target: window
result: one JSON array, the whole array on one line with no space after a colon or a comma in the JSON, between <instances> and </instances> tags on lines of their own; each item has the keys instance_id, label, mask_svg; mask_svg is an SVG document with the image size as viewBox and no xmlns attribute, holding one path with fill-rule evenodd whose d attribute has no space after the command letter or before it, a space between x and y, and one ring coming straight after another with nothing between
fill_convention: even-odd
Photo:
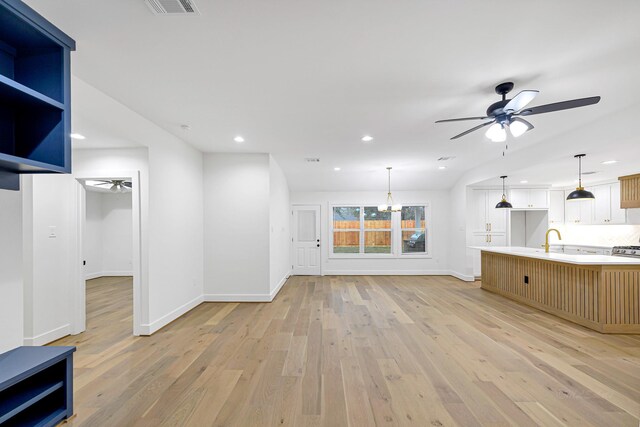
<instances>
[{"instance_id":1,"label":"window","mask_svg":"<svg viewBox=\"0 0 640 427\"><path fill-rule=\"evenodd\" d=\"M402 254L413 253L426 253L426 234L425 211L425 206L403 206L401 213L402 250Z\"/></svg>"},{"instance_id":2,"label":"window","mask_svg":"<svg viewBox=\"0 0 640 427\"><path fill-rule=\"evenodd\" d=\"M360 253L360 207L334 207L333 210L333 254L339 254Z\"/></svg>"},{"instance_id":3,"label":"window","mask_svg":"<svg viewBox=\"0 0 640 427\"><path fill-rule=\"evenodd\" d=\"M391 254L392 238L392 217L391 212L379 212L377 207L364 207L364 253L376 253Z\"/></svg>"},{"instance_id":4,"label":"window","mask_svg":"<svg viewBox=\"0 0 640 427\"><path fill-rule=\"evenodd\" d=\"M377 206L355 205L332 206L331 234L332 238L331 246L333 257L394 257L413 256L424 257L429 254L429 244L427 223L429 215L428 204L415 204L406 206L399 213L379 212Z\"/></svg>"}]
</instances>

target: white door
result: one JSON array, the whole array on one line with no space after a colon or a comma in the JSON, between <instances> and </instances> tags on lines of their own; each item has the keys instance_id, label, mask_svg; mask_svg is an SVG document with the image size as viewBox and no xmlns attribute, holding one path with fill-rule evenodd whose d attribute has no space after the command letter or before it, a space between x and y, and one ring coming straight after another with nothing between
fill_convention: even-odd
<instances>
[{"instance_id":1,"label":"white door","mask_svg":"<svg viewBox=\"0 0 640 427\"><path fill-rule=\"evenodd\" d=\"M506 217L508 210L506 209L500 209L495 207L502 197L502 190L489 190L487 193L487 218L489 225L489 233L506 233Z\"/></svg>"},{"instance_id":2,"label":"white door","mask_svg":"<svg viewBox=\"0 0 640 427\"><path fill-rule=\"evenodd\" d=\"M600 185L592 187L592 191L595 197L594 206L594 224L606 224L610 222L611 212L611 202L610 185Z\"/></svg>"},{"instance_id":3,"label":"white door","mask_svg":"<svg viewBox=\"0 0 640 427\"><path fill-rule=\"evenodd\" d=\"M564 210L565 208L565 197L563 191L550 191L549 194L550 203L548 217L550 225L551 224L563 223L565 214Z\"/></svg>"},{"instance_id":4,"label":"white door","mask_svg":"<svg viewBox=\"0 0 640 427\"><path fill-rule=\"evenodd\" d=\"M320 221L320 206L293 206L293 275L320 275L321 271L320 260L321 262Z\"/></svg>"},{"instance_id":5,"label":"white door","mask_svg":"<svg viewBox=\"0 0 640 427\"><path fill-rule=\"evenodd\" d=\"M610 194L611 210L611 214L610 223L615 224L626 224L626 219L627 209L620 209L620 186L619 182L610 185L611 190Z\"/></svg>"},{"instance_id":6,"label":"white door","mask_svg":"<svg viewBox=\"0 0 640 427\"><path fill-rule=\"evenodd\" d=\"M515 188L510 190L510 197L509 201L515 209L525 209L529 207L529 189L524 189Z\"/></svg>"},{"instance_id":7,"label":"white door","mask_svg":"<svg viewBox=\"0 0 640 427\"><path fill-rule=\"evenodd\" d=\"M472 232L476 233L480 233L487 232L489 228L487 217L486 194L486 190L472 190L471 195L472 199L470 208L472 211L473 215Z\"/></svg>"},{"instance_id":8,"label":"white door","mask_svg":"<svg viewBox=\"0 0 640 427\"><path fill-rule=\"evenodd\" d=\"M530 189L529 192L529 207L534 208L544 209L549 207L548 196L548 191L545 189Z\"/></svg>"}]
</instances>

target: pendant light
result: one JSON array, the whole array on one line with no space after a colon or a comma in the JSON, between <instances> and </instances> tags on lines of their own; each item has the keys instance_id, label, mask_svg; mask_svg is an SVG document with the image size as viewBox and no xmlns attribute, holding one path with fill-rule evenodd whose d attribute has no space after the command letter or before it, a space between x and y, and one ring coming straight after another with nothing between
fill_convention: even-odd
<instances>
[{"instance_id":1,"label":"pendant light","mask_svg":"<svg viewBox=\"0 0 640 427\"><path fill-rule=\"evenodd\" d=\"M592 192L585 190L582 185L581 176L582 173L581 168L581 162L582 158L586 156L585 154L578 154L573 157L578 158L579 162L579 183L578 187L567 196L566 200L570 201L593 200L595 197Z\"/></svg>"},{"instance_id":2,"label":"pendant light","mask_svg":"<svg viewBox=\"0 0 640 427\"><path fill-rule=\"evenodd\" d=\"M399 204L394 204L391 191L390 180L390 175L392 167L387 167L388 173L388 191L386 204L382 204L378 206L378 211L383 212L396 212L401 211L403 205Z\"/></svg>"},{"instance_id":3,"label":"pendant light","mask_svg":"<svg viewBox=\"0 0 640 427\"><path fill-rule=\"evenodd\" d=\"M508 209L512 208L512 204L507 201L506 196L505 184L505 180L508 176L501 176L502 181L502 190L503 188L502 201L498 202L495 208L500 209Z\"/></svg>"}]
</instances>

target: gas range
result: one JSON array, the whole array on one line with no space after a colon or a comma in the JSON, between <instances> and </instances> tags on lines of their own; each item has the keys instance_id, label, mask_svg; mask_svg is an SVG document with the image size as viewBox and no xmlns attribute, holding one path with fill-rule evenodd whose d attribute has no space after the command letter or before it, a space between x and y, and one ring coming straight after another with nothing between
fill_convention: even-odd
<instances>
[{"instance_id":1,"label":"gas range","mask_svg":"<svg viewBox=\"0 0 640 427\"><path fill-rule=\"evenodd\" d=\"M635 257L640 258L640 246L615 246L612 250L612 256L618 256Z\"/></svg>"}]
</instances>

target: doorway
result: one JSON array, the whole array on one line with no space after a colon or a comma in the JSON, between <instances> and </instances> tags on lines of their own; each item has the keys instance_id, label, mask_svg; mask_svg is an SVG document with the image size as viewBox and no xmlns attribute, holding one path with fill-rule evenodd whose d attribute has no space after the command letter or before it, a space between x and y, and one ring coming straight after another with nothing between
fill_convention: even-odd
<instances>
[{"instance_id":1,"label":"doorway","mask_svg":"<svg viewBox=\"0 0 640 427\"><path fill-rule=\"evenodd\" d=\"M321 270L320 209L319 205L297 205L292 208L293 217L292 238L293 252L293 275L321 275Z\"/></svg>"},{"instance_id":2,"label":"doorway","mask_svg":"<svg viewBox=\"0 0 640 427\"><path fill-rule=\"evenodd\" d=\"M77 244L78 267L75 291L75 308L74 333L79 333L89 328L109 328L109 333L117 335L126 334L141 335L141 298L140 195L138 172L99 174L88 176L77 176L78 235Z\"/></svg>"}]
</instances>

